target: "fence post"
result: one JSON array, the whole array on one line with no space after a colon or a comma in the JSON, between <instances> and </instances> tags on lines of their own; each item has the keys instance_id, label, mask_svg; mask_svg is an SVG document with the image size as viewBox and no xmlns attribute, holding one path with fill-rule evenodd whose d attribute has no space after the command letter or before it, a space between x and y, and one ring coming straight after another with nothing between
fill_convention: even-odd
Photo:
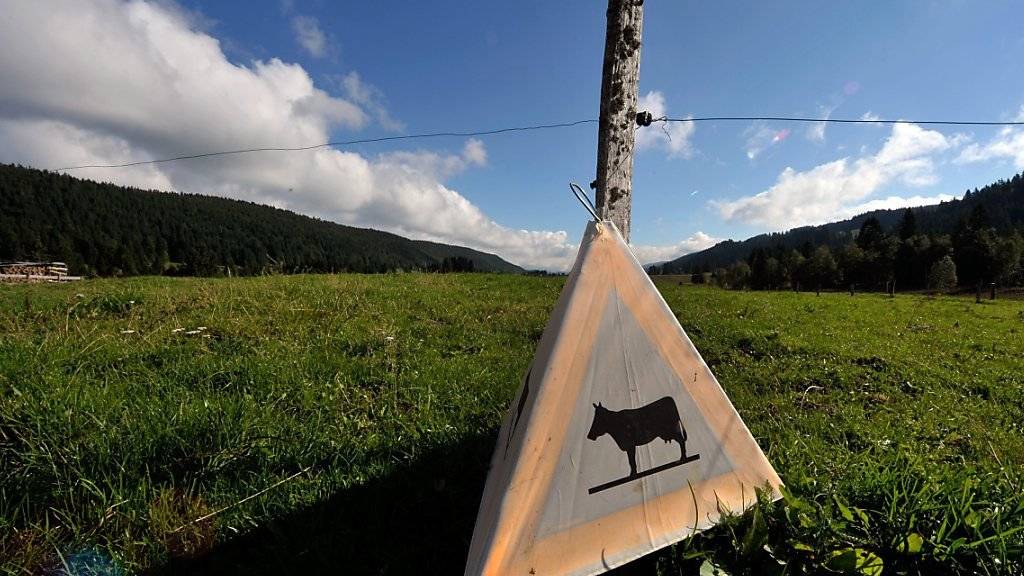
<instances>
[{"instance_id":1,"label":"fence post","mask_svg":"<svg viewBox=\"0 0 1024 576\"><path fill-rule=\"evenodd\" d=\"M643 17L643 0L608 0L606 37L602 78L598 140L597 176L594 184L597 210L599 216L615 223L627 243L630 239L631 209L631 187L637 115L638 83Z\"/></svg>"}]
</instances>

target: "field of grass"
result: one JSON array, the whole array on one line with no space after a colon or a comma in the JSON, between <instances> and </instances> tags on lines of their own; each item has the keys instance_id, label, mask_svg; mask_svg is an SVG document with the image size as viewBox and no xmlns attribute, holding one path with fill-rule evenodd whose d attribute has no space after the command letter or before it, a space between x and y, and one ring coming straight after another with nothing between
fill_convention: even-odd
<instances>
[{"instance_id":1,"label":"field of grass","mask_svg":"<svg viewBox=\"0 0 1024 576\"><path fill-rule=\"evenodd\" d=\"M533 353L564 280L496 275L395 274L211 279L138 278L55 285L0 285L0 573L231 573L460 574L498 424ZM1024 302L910 296L733 292L666 282L659 286L788 487L787 497L622 570L638 574L685 574L713 564L733 574L861 573L865 574L1022 573L1024 566Z\"/></svg>"}]
</instances>

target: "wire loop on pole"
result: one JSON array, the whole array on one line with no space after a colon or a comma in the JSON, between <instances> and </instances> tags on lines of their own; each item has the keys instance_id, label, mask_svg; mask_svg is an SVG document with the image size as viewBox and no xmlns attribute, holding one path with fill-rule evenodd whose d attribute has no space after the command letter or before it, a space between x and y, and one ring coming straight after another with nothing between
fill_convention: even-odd
<instances>
[{"instance_id":1,"label":"wire loop on pole","mask_svg":"<svg viewBox=\"0 0 1024 576\"><path fill-rule=\"evenodd\" d=\"M571 181L569 184L572 191L577 199L592 216L595 222L600 222L600 217L598 216L596 208L582 188L577 184Z\"/></svg>"}]
</instances>

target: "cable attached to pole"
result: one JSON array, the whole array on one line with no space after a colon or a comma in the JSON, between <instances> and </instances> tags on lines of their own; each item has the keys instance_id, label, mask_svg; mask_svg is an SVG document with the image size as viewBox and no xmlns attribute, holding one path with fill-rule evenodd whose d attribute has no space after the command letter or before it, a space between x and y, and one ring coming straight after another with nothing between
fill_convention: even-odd
<instances>
[{"instance_id":1,"label":"cable attached to pole","mask_svg":"<svg viewBox=\"0 0 1024 576\"><path fill-rule=\"evenodd\" d=\"M706 117L676 118L665 117L654 119L653 122L673 122L677 123L692 122L737 121L761 121L844 124L884 124L889 125L902 124L969 126L1019 126L1024 125L1024 121L967 121L945 120L913 120L864 118L856 119L833 118L788 117L776 116L710 116Z\"/></svg>"},{"instance_id":2,"label":"cable attached to pole","mask_svg":"<svg viewBox=\"0 0 1024 576\"><path fill-rule=\"evenodd\" d=\"M113 169L180 161L263 152L294 152L336 147L430 138L491 136L509 133L569 128L582 125L598 123L598 119L584 119L566 122L513 127L476 131L457 131L411 134L326 142L304 146L284 147L262 147L195 153L163 158L107 164L90 164L70 166L53 169L56 173L85 169ZM854 119L765 116L716 116L681 118L662 117L654 118L649 111L641 111L635 115L636 128L648 127L655 123L672 123L730 121L757 121L850 124L904 124L970 126L1024 126L1024 121L962 121L926 120Z\"/></svg>"}]
</instances>

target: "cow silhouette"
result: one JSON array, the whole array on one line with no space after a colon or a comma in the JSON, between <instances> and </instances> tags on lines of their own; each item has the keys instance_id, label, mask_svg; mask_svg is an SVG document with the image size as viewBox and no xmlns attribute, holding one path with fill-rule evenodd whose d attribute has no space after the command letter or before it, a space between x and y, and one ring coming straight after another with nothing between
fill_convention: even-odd
<instances>
[{"instance_id":1,"label":"cow silhouette","mask_svg":"<svg viewBox=\"0 0 1024 576\"><path fill-rule=\"evenodd\" d=\"M676 404L671 397L666 396L639 408L614 411L603 407L600 403L594 404L595 413L590 430L587 435L588 440L595 440L607 433L611 436L618 447L626 453L630 468L630 477L637 476L636 459L636 447L650 443L657 437L667 442L675 441L679 444L681 453L679 462L687 461L686 446L687 434L682 424Z\"/></svg>"}]
</instances>

